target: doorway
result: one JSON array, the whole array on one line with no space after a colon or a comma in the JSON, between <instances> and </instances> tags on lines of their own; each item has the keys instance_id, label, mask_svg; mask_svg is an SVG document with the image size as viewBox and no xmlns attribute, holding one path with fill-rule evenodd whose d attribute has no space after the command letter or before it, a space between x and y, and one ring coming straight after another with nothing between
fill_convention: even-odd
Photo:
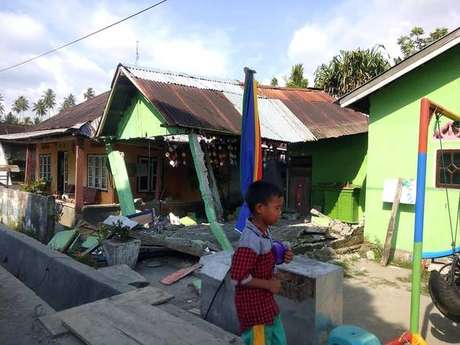
<instances>
[{"instance_id":1,"label":"doorway","mask_svg":"<svg viewBox=\"0 0 460 345\"><path fill-rule=\"evenodd\" d=\"M62 195L66 193L68 188L68 152L64 151L58 151L58 168L57 185L57 189L58 193Z\"/></svg>"},{"instance_id":2,"label":"doorway","mask_svg":"<svg viewBox=\"0 0 460 345\"><path fill-rule=\"evenodd\" d=\"M303 216L307 216L310 214L311 204L312 174L312 160L310 156L306 157L292 157L289 163L288 178L288 205L289 209L294 210Z\"/></svg>"}]
</instances>

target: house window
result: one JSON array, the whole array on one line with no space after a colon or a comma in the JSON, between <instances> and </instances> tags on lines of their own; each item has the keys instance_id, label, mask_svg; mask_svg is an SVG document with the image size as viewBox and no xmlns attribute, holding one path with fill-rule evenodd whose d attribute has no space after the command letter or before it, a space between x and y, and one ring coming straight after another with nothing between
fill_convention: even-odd
<instances>
[{"instance_id":1,"label":"house window","mask_svg":"<svg viewBox=\"0 0 460 345\"><path fill-rule=\"evenodd\" d=\"M51 179L51 157L48 153L44 155L40 155L39 158L39 175L40 179L45 179L43 180L50 181Z\"/></svg>"},{"instance_id":2,"label":"house window","mask_svg":"<svg viewBox=\"0 0 460 345\"><path fill-rule=\"evenodd\" d=\"M88 155L88 160L87 183L87 187L91 188L103 190L107 190L107 172L106 161L107 159L105 155Z\"/></svg>"},{"instance_id":3,"label":"house window","mask_svg":"<svg viewBox=\"0 0 460 345\"><path fill-rule=\"evenodd\" d=\"M460 150L437 150L436 169L436 187L441 187L456 188L460 189Z\"/></svg>"},{"instance_id":4,"label":"house window","mask_svg":"<svg viewBox=\"0 0 460 345\"><path fill-rule=\"evenodd\" d=\"M142 157L138 157L137 169L137 188L138 192L150 192L155 193L157 187L156 183L157 177L157 159L155 158Z\"/></svg>"}]
</instances>

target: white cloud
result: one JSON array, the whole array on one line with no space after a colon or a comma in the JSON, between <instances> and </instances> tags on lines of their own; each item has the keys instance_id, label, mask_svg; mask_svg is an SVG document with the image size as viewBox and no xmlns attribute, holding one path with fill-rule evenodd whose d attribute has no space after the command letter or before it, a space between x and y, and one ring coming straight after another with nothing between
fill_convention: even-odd
<instances>
[{"instance_id":1,"label":"white cloud","mask_svg":"<svg viewBox=\"0 0 460 345\"><path fill-rule=\"evenodd\" d=\"M115 68L118 62L135 63L136 41L140 44L140 65L157 68L221 76L227 74L231 45L226 32L208 30L201 32L185 30L183 26L176 25L168 18L153 11L149 15L137 17L89 38L75 45L37 60L20 68L9 71L0 75L0 93L4 96L7 110L18 96L24 95L29 99L31 104L39 98L45 89L52 88L57 94L58 106L62 101L63 97L71 93L77 96L77 101L82 101L83 90L91 86L99 93L108 90ZM8 42L9 59L0 61L0 68L25 59L100 28L117 20L133 11L133 6L127 2L112 6L108 3L99 3L88 9L76 0L68 3L52 2L45 8L33 6L34 17L43 18L44 23L33 20L31 16L0 11L0 27L4 27L3 23L20 20L24 27L15 27L12 34L0 28L1 37L16 37ZM53 11L60 14L54 17L48 14ZM33 48L31 42L41 42Z\"/></svg>"},{"instance_id":2,"label":"white cloud","mask_svg":"<svg viewBox=\"0 0 460 345\"><path fill-rule=\"evenodd\" d=\"M333 13L328 13L322 17L308 22L293 33L288 49L288 55L289 63L303 63L307 77L312 81L315 69L322 63L326 63L342 49L370 48L378 44L383 44L392 58L401 55L396 42L398 37L407 33L414 26L422 26L428 32L436 27L445 26L453 30L460 21L460 2L456 0L446 0L442 2L434 0L403 0L398 2L382 0L372 0L366 1L351 0L343 2Z\"/></svg>"}]
</instances>

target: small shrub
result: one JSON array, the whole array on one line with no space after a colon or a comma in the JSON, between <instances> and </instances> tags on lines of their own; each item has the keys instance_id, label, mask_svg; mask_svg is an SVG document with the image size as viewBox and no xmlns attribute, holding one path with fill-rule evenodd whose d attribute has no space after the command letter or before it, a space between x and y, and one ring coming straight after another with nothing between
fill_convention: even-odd
<instances>
[{"instance_id":1,"label":"small shrub","mask_svg":"<svg viewBox=\"0 0 460 345\"><path fill-rule=\"evenodd\" d=\"M39 180L34 180L27 183L21 184L21 191L39 194L46 194L48 183L46 180L42 179L37 179Z\"/></svg>"},{"instance_id":2,"label":"small shrub","mask_svg":"<svg viewBox=\"0 0 460 345\"><path fill-rule=\"evenodd\" d=\"M105 225L103 224L98 227L97 234L100 240L104 240L108 238L112 238L117 240L121 242L126 242L131 239L129 227L123 226L123 222L119 221L114 225Z\"/></svg>"}]
</instances>

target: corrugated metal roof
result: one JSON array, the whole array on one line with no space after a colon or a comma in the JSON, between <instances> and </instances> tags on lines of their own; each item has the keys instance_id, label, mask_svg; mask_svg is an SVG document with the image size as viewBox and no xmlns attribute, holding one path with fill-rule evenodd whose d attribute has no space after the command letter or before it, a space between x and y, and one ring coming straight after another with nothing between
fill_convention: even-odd
<instances>
[{"instance_id":1,"label":"corrugated metal roof","mask_svg":"<svg viewBox=\"0 0 460 345\"><path fill-rule=\"evenodd\" d=\"M123 65L135 78L160 82L169 84L173 84L187 86L203 89L225 92L231 93L242 94L243 90L241 84L238 80L212 78L188 74L140 67L128 65Z\"/></svg>"},{"instance_id":2,"label":"corrugated metal roof","mask_svg":"<svg viewBox=\"0 0 460 345\"><path fill-rule=\"evenodd\" d=\"M219 131L237 134L240 132L241 118L239 114L232 104L221 92L212 90L201 89L193 87L146 80L142 79L137 79L136 83L145 97L149 99L161 113L169 125L192 128L196 128Z\"/></svg>"},{"instance_id":3,"label":"corrugated metal roof","mask_svg":"<svg viewBox=\"0 0 460 345\"><path fill-rule=\"evenodd\" d=\"M0 123L0 133L1 135L6 134L10 134L15 133L24 132L30 128L31 126L16 124L14 124Z\"/></svg>"},{"instance_id":4,"label":"corrugated metal roof","mask_svg":"<svg viewBox=\"0 0 460 345\"><path fill-rule=\"evenodd\" d=\"M367 132L368 128L368 118L365 114L349 109L345 109L334 103L334 100L325 92L313 90L312 91L281 88L265 88L259 88L259 95L267 97L281 100L312 133L318 139L330 138Z\"/></svg>"},{"instance_id":5,"label":"corrugated metal roof","mask_svg":"<svg viewBox=\"0 0 460 345\"><path fill-rule=\"evenodd\" d=\"M67 128L60 128L58 129L52 129L33 131L17 133L12 134L0 135L0 140L14 140L29 139L43 137L51 135L62 134L70 130Z\"/></svg>"},{"instance_id":6,"label":"corrugated metal roof","mask_svg":"<svg viewBox=\"0 0 460 345\"><path fill-rule=\"evenodd\" d=\"M310 131L280 100L264 98L259 97L258 104L262 137L274 140L286 142L294 142L313 141L317 139L315 137ZM241 115L242 113L242 108L243 96L230 93L223 93L232 103Z\"/></svg>"},{"instance_id":7,"label":"corrugated metal roof","mask_svg":"<svg viewBox=\"0 0 460 345\"><path fill-rule=\"evenodd\" d=\"M164 116L169 125L222 131L232 133L240 133L241 108L243 89L242 84L235 80L228 80L195 76L183 73L168 72L140 67L120 65L123 71L149 100L157 107ZM367 118L364 114L348 109L344 109L334 103L334 99L323 91L311 89L301 89L279 88L259 86L259 108L261 119L262 136L269 139L291 142L306 141L354 134L366 132L368 124Z\"/></svg>"},{"instance_id":8,"label":"corrugated metal roof","mask_svg":"<svg viewBox=\"0 0 460 345\"><path fill-rule=\"evenodd\" d=\"M65 110L35 126L30 129L34 131L62 128L71 128L78 124L82 125L82 124L96 120L102 115L110 92L105 92L101 94Z\"/></svg>"}]
</instances>

